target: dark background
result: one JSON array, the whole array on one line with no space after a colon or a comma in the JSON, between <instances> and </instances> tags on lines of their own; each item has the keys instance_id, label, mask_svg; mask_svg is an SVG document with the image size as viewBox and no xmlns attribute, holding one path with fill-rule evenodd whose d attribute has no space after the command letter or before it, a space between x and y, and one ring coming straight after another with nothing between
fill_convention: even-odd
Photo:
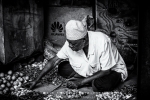
<instances>
[{"instance_id":1,"label":"dark background","mask_svg":"<svg viewBox=\"0 0 150 100\"><path fill-rule=\"evenodd\" d=\"M150 98L149 92L150 90L150 7L148 3L149 2L139 2L139 13L140 11L139 16L139 45L138 49L139 53L138 58L138 98L141 98L138 100L147 100L145 99Z\"/></svg>"}]
</instances>

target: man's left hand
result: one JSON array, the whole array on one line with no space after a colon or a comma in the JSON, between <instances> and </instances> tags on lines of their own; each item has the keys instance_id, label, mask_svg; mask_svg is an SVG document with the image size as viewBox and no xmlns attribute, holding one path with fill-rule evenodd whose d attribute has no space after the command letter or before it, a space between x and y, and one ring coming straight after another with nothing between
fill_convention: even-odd
<instances>
[{"instance_id":1,"label":"man's left hand","mask_svg":"<svg viewBox=\"0 0 150 100\"><path fill-rule=\"evenodd\" d=\"M67 88L76 89L81 87L81 81L68 81L67 84Z\"/></svg>"}]
</instances>

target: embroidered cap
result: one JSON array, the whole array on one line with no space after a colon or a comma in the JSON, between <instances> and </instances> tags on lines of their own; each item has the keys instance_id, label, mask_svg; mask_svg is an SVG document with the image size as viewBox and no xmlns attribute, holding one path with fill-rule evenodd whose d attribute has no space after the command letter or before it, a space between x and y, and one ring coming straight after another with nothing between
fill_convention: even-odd
<instances>
[{"instance_id":1,"label":"embroidered cap","mask_svg":"<svg viewBox=\"0 0 150 100\"><path fill-rule=\"evenodd\" d=\"M69 22L68 20L68 24L67 22L65 29L66 27L66 38L69 40L77 40L82 38L87 34L87 30L83 23L81 21L75 20L70 20Z\"/></svg>"}]
</instances>

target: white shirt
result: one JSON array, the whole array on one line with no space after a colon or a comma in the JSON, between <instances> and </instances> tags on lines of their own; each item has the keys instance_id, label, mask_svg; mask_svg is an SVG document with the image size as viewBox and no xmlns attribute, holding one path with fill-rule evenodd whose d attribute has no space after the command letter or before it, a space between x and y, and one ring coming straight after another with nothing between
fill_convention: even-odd
<instances>
[{"instance_id":1,"label":"white shirt","mask_svg":"<svg viewBox=\"0 0 150 100\"><path fill-rule=\"evenodd\" d=\"M67 40L60 50L57 54L58 57L62 59L69 59L69 61L73 69L80 75L84 77L87 77L92 75L96 72L102 70L106 70L110 69L115 71L121 73L122 80L124 81L128 76L126 65L123 59L115 46L116 45L113 45L109 37L105 34L100 32L96 32L88 31L89 39L89 46L87 58L83 50L75 51L72 50L69 46L69 44Z\"/></svg>"}]
</instances>

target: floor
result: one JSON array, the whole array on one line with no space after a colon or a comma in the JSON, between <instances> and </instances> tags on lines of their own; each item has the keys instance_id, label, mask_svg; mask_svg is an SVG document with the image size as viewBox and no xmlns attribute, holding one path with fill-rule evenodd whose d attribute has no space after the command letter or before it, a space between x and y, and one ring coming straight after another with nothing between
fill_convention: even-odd
<instances>
[{"instance_id":1,"label":"floor","mask_svg":"<svg viewBox=\"0 0 150 100\"><path fill-rule=\"evenodd\" d=\"M45 93L49 94L48 95L52 93L55 95L59 93L62 93L67 91L69 89L67 88L63 88L65 87L56 88L58 87L52 84L44 84L40 85L40 84L34 89L35 93L36 91L42 94ZM127 80L119 85L115 90L118 90L124 88L126 86L137 85L137 69L132 69L134 70L128 70L128 76ZM97 95L96 97L97 93L95 92L93 92L92 87L84 87L77 90L80 91L88 93L88 95L84 96L82 96L82 99L81 98L79 99L68 99L66 100L100 100L102 99L97 99ZM124 99L127 100L136 100L136 92L135 95L129 98L130 99ZM9 96L8 99L2 99L5 100L16 100L16 99L10 99L10 98ZM6 98L8 97L6 96L2 95L1 99L2 98ZM23 99L23 100L34 100L32 99ZM30 98L37 96L37 94L34 96L30 95L32 97ZM50 99L43 99L46 100L52 100ZM22 99L19 99L17 98L17 100L22 100ZM103 99L106 100L111 100L109 99ZM26 96L26 95L24 96L29 97L29 95ZM98 93L101 94L103 93ZM40 100L42 99L37 99ZM121 100L123 99L118 99ZM11 98L13 98L12 96ZM57 100L56 98L55 100ZM62 100L64 100L63 98ZM105 98L105 95L104 96Z\"/></svg>"},{"instance_id":2,"label":"floor","mask_svg":"<svg viewBox=\"0 0 150 100\"><path fill-rule=\"evenodd\" d=\"M124 86L137 85L137 70L135 69L133 70L129 70L129 74L128 78L125 82L120 84L115 90L123 88ZM52 90L58 87L51 84L47 84L49 85L39 85L36 89L35 87L35 91L41 92L45 92L49 93L53 91ZM83 99L82 97L82 100L86 99L84 100L94 100L97 98L93 95L95 95L92 89L92 87L83 87L85 88L81 88L78 90L85 92L89 92L90 93L87 97L86 95ZM53 92L55 93L61 92L65 91L66 88L63 88L61 87L59 88L54 91ZM78 100L77 98L76 100Z\"/></svg>"}]
</instances>

